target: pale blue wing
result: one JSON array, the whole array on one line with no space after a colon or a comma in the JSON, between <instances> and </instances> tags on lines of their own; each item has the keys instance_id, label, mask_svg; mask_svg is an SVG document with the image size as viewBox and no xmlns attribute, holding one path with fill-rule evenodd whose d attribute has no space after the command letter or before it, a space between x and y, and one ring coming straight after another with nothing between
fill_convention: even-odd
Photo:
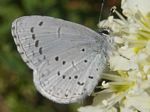
<instances>
[{"instance_id":1,"label":"pale blue wing","mask_svg":"<svg viewBox=\"0 0 150 112\"><path fill-rule=\"evenodd\" d=\"M56 102L61 103L70 103L78 101L84 98L85 96L90 95L99 80L106 63L107 51L107 40L105 36L101 34L101 35L90 29L81 25L63 20L50 17L40 16L26 16L15 20L12 25L12 34L14 38L17 48L23 59L29 67L33 69L34 73L34 82L36 87L41 94L50 99Z\"/></svg>"},{"instance_id":2,"label":"pale blue wing","mask_svg":"<svg viewBox=\"0 0 150 112\"><path fill-rule=\"evenodd\" d=\"M12 34L14 38L14 40L17 46L17 48L23 59L27 64L30 68L35 69L39 66L41 62L42 62L50 57L55 56L55 55L68 49L78 45L79 44L85 44L91 42L91 43L95 43L96 39L99 35L99 34L93 31L88 28L78 24L51 17L41 16L24 16L26 17L21 17L15 20L12 25Z\"/></svg>"}]
</instances>

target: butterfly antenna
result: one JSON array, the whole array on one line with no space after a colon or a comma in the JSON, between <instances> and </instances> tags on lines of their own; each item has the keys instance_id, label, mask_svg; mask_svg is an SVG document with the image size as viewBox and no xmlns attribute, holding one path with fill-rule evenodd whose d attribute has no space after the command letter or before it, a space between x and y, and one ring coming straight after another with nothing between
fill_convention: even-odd
<instances>
[{"instance_id":1,"label":"butterfly antenna","mask_svg":"<svg viewBox=\"0 0 150 112\"><path fill-rule=\"evenodd\" d=\"M116 9L118 8L115 6L113 6L110 11L109 16L113 15L115 13L119 18L125 22L126 22L126 20Z\"/></svg>"},{"instance_id":2,"label":"butterfly antenna","mask_svg":"<svg viewBox=\"0 0 150 112\"><path fill-rule=\"evenodd\" d=\"M100 12L99 19L99 23L101 21L103 9L105 0L101 0L102 2L101 3Z\"/></svg>"}]
</instances>

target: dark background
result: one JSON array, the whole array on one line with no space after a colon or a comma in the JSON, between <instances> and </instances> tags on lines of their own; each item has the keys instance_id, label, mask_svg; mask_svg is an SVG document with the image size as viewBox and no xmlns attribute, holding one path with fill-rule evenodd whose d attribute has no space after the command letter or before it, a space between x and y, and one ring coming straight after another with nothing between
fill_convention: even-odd
<instances>
[{"instance_id":1,"label":"dark background","mask_svg":"<svg viewBox=\"0 0 150 112\"><path fill-rule=\"evenodd\" d=\"M76 109L82 104L73 104L65 105L57 104L45 98L38 93L35 89L32 79L32 72L26 65L22 60L17 51L13 39L11 35L11 24L13 20L21 16L28 15L42 15L51 16L59 18L82 24L89 27L93 29L97 29L97 25L99 18L100 9L102 0L0 0L0 112L76 112ZM104 8L102 12L102 19L106 19L109 15L110 8L115 5L116 6L120 6L120 0L105 0Z\"/></svg>"}]
</instances>

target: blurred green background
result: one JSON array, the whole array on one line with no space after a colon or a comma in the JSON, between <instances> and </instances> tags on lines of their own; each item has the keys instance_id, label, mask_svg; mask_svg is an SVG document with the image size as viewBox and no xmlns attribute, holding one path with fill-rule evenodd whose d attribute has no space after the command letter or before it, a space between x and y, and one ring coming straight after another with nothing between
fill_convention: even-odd
<instances>
[{"instance_id":1,"label":"blurred green background","mask_svg":"<svg viewBox=\"0 0 150 112\"><path fill-rule=\"evenodd\" d=\"M97 25L99 17L101 2L103 0L0 0L0 112L76 112L76 109L82 104L73 104L65 105L57 104L45 98L38 93L35 89L32 79L32 72L26 65L22 60L17 51L13 39L11 35L11 24L13 20L21 16L28 15L42 15L51 16L79 23L94 29L97 29ZM115 5L119 5L119 0L105 0L104 8L102 14L102 18L108 18L110 8Z\"/></svg>"}]
</instances>

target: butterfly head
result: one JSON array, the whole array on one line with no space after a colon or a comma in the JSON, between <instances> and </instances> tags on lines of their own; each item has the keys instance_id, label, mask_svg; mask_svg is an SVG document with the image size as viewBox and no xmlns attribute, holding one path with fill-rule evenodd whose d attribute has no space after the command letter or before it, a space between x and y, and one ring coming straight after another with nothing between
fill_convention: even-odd
<instances>
[{"instance_id":1,"label":"butterfly head","mask_svg":"<svg viewBox=\"0 0 150 112\"><path fill-rule=\"evenodd\" d=\"M109 56L111 55L115 47L114 40L114 38L112 30L109 28L100 28L98 31L98 32L103 39L101 40L103 40L102 44L103 42L103 47L102 47L104 50L106 55Z\"/></svg>"}]
</instances>

